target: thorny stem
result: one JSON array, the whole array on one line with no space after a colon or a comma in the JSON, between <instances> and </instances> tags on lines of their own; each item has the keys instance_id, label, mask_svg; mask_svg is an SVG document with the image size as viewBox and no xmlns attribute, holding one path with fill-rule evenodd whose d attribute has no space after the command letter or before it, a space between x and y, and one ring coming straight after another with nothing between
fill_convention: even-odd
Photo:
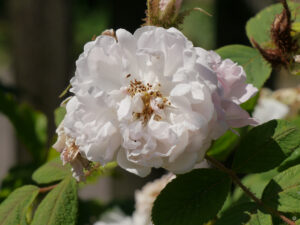
<instances>
[{"instance_id":1,"label":"thorny stem","mask_svg":"<svg viewBox=\"0 0 300 225\"><path fill-rule=\"evenodd\" d=\"M40 188L39 191L39 193L45 193L49 191L50 191L55 188L58 184L56 184L49 186ZM93 168L85 173L85 177L88 177L89 176L96 170L101 166L100 163L97 163L92 167Z\"/></svg>"},{"instance_id":2,"label":"thorny stem","mask_svg":"<svg viewBox=\"0 0 300 225\"><path fill-rule=\"evenodd\" d=\"M257 198L240 180L235 173L235 172L227 168L222 164L220 162L209 156L204 157L216 167L221 170L225 172L230 176L234 183L235 183L252 199L259 205L266 209L267 211L276 216L280 218L286 223L290 225L296 225L296 223L283 215L278 211L264 204L261 199Z\"/></svg>"}]
</instances>

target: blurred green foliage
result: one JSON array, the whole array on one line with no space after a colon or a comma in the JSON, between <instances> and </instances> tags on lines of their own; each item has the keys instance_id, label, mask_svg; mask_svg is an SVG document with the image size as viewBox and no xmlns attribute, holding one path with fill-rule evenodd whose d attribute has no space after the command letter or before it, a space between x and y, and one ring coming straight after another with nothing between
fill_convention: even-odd
<instances>
[{"instance_id":1,"label":"blurred green foliage","mask_svg":"<svg viewBox=\"0 0 300 225\"><path fill-rule=\"evenodd\" d=\"M33 173L36 168L36 166L30 163L31 164L18 165L11 168L8 172L5 178L2 180L0 192L0 203L8 196L9 196L12 191L26 184L30 184L33 182L31 178L32 173Z\"/></svg>"},{"instance_id":2,"label":"blurred green foliage","mask_svg":"<svg viewBox=\"0 0 300 225\"><path fill-rule=\"evenodd\" d=\"M64 107L59 107L54 111L55 121L55 125L58 127L60 123L61 123L66 113L66 108Z\"/></svg>"},{"instance_id":3,"label":"blurred green foliage","mask_svg":"<svg viewBox=\"0 0 300 225\"><path fill-rule=\"evenodd\" d=\"M47 119L43 113L33 110L29 105L25 104L19 104L14 97L14 96L0 92L0 113L4 114L11 122L15 129L16 133L18 137L32 156L33 161L36 165L40 165L45 161L46 157L47 133Z\"/></svg>"},{"instance_id":4,"label":"blurred green foliage","mask_svg":"<svg viewBox=\"0 0 300 225\"><path fill-rule=\"evenodd\" d=\"M10 61L10 51L11 47L10 36L10 25L8 19L8 18L6 7L6 3L9 1L1 0L0 3L0 67L6 64ZM1 75L0 78L1 80Z\"/></svg>"},{"instance_id":5,"label":"blurred green foliage","mask_svg":"<svg viewBox=\"0 0 300 225\"><path fill-rule=\"evenodd\" d=\"M208 49L212 49L216 48L216 17L215 0L186 0L183 4L183 9L197 8L201 8L213 15L208 17L208 15L198 11L193 11L190 15L186 17L182 26L183 28L182 32L188 37L188 39L192 41L195 46L197 46Z\"/></svg>"},{"instance_id":6,"label":"blurred green foliage","mask_svg":"<svg viewBox=\"0 0 300 225\"><path fill-rule=\"evenodd\" d=\"M109 8L109 4L106 4L102 1L91 1L77 0L73 6L73 18L74 46L73 50L74 50L73 54L76 59L83 50L84 43L91 41L94 35L98 36L105 30L109 28L111 17L111 9Z\"/></svg>"}]
</instances>

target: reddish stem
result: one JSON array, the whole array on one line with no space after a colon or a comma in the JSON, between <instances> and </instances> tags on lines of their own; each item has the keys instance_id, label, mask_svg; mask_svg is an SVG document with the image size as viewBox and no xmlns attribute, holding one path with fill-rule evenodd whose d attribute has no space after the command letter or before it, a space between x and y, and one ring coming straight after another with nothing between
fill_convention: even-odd
<instances>
[{"instance_id":1,"label":"reddish stem","mask_svg":"<svg viewBox=\"0 0 300 225\"><path fill-rule=\"evenodd\" d=\"M50 191L56 187L57 185L56 183L55 185L47 186L49 187L44 187L39 189L39 193L44 193Z\"/></svg>"}]
</instances>

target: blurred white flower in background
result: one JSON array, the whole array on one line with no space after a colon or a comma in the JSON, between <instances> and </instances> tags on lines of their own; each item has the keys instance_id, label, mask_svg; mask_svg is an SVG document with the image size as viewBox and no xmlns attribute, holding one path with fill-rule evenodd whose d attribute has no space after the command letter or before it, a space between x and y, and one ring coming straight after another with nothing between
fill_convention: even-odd
<instances>
[{"instance_id":1,"label":"blurred white flower in background","mask_svg":"<svg viewBox=\"0 0 300 225\"><path fill-rule=\"evenodd\" d=\"M269 98L260 98L258 104L255 108L255 110L253 114L253 117L257 119L260 123L264 123L274 119L281 119L286 117L289 111L289 107L275 99Z\"/></svg>"},{"instance_id":2,"label":"blurred white flower in background","mask_svg":"<svg viewBox=\"0 0 300 225\"><path fill-rule=\"evenodd\" d=\"M239 105L247 100L257 92L256 88L246 82L246 75L242 67L228 59L223 60L214 52L195 47L181 32L174 28L166 29L160 27L144 26L132 34L122 29L117 30L115 35L101 35L93 41L86 44L82 53L76 63L77 68L74 76L71 81L72 88L69 90L75 95L67 102L66 109L67 113L62 123L63 132L59 129L58 134L63 134L65 138L59 138L55 146L59 152L71 152L70 148L78 150L82 158L104 164L116 160L120 166L130 172L143 176L149 175L152 167L158 168L162 167L174 173L184 173L193 169L196 163L201 162L212 141L218 138L228 129L257 124ZM66 145L64 140L74 140Z\"/></svg>"},{"instance_id":3,"label":"blurred white flower in background","mask_svg":"<svg viewBox=\"0 0 300 225\"><path fill-rule=\"evenodd\" d=\"M102 216L99 222L98 222L93 225L152 225L154 224L151 221L151 213L154 202L157 197L164 188L169 182L175 178L175 175L171 174L167 174L158 179L148 183L140 190L136 191L135 196L136 205L135 206L135 210L132 217L126 216L121 210L117 208L110 211Z\"/></svg>"},{"instance_id":4,"label":"blurred white flower in background","mask_svg":"<svg viewBox=\"0 0 300 225\"><path fill-rule=\"evenodd\" d=\"M271 94L271 98L272 97L285 104L292 108L293 108L297 109L292 111L295 111L292 113L296 113L298 111L300 103L300 88L299 86L295 88L285 88L279 89L275 91Z\"/></svg>"},{"instance_id":5,"label":"blurred white flower in background","mask_svg":"<svg viewBox=\"0 0 300 225\"><path fill-rule=\"evenodd\" d=\"M147 183L141 190L136 191L135 195L136 205L136 209L133 215L133 221L135 225L148 225L152 224L151 219L151 213L153 206L155 200L160 193L170 181L174 179L176 176L172 174L168 174L152 182Z\"/></svg>"},{"instance_id":6,"label":"blurred white flower in background","mask_svg":"<svg viewBox=\"0 0 300 225\"><path fill-rule=\"evenodd\" d=\"M294 88L284 88L273 91L264 87L261 91L258 103L253 113L253 117L257 119L260 123L264 123L273 119L291 118L299 115L300 103L300 87Z\"/></svg>"},{"instance_id":7,"label":"blurred white flower in background","mask_svg":"<svg viewBox=\"0 0 300 225\"><path fill-rule=\"evenodd\" d=\"M106 213L101 217L101 220L93 224L96 225L133 225L133 221L131 217L127 216L118 208L115 208Z\"/></svg>"}]
</instances>

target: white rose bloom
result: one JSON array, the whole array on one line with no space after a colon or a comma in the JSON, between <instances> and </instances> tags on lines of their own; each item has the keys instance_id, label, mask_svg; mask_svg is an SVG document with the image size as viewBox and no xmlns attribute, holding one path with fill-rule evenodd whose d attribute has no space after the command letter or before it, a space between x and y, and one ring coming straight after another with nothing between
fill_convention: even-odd
<instances>
[{"instance_id":1,"label":"white rose bloom","mask_svg":"<svg viewBox=\"0 0 300 225\"><path fill-rule=\"evenodd\" d=\"M63 122L65 135L73 139L82 157L103 164L116 160L121 167L140 176L145 176L150 173L152 167L158 168L162 167L174 173L184 173L190 171L198 162L202 161L212 141L224 133L227 129L256 123L239 105L249 99L258 90L251 85L246 84L246 76L244 70L230 60L222 60L216 53L193 47L192 43L179 31L174 28L166 29L158 27L145 26L137 30L133 35L125 30L121 29L117 30L115 38L111 36L101 35L93 41L86 44L82 53L76 63L77 68L75 75L71 81L73 96L66 106L67 113Z\"/></svg>"}]
</instances>

